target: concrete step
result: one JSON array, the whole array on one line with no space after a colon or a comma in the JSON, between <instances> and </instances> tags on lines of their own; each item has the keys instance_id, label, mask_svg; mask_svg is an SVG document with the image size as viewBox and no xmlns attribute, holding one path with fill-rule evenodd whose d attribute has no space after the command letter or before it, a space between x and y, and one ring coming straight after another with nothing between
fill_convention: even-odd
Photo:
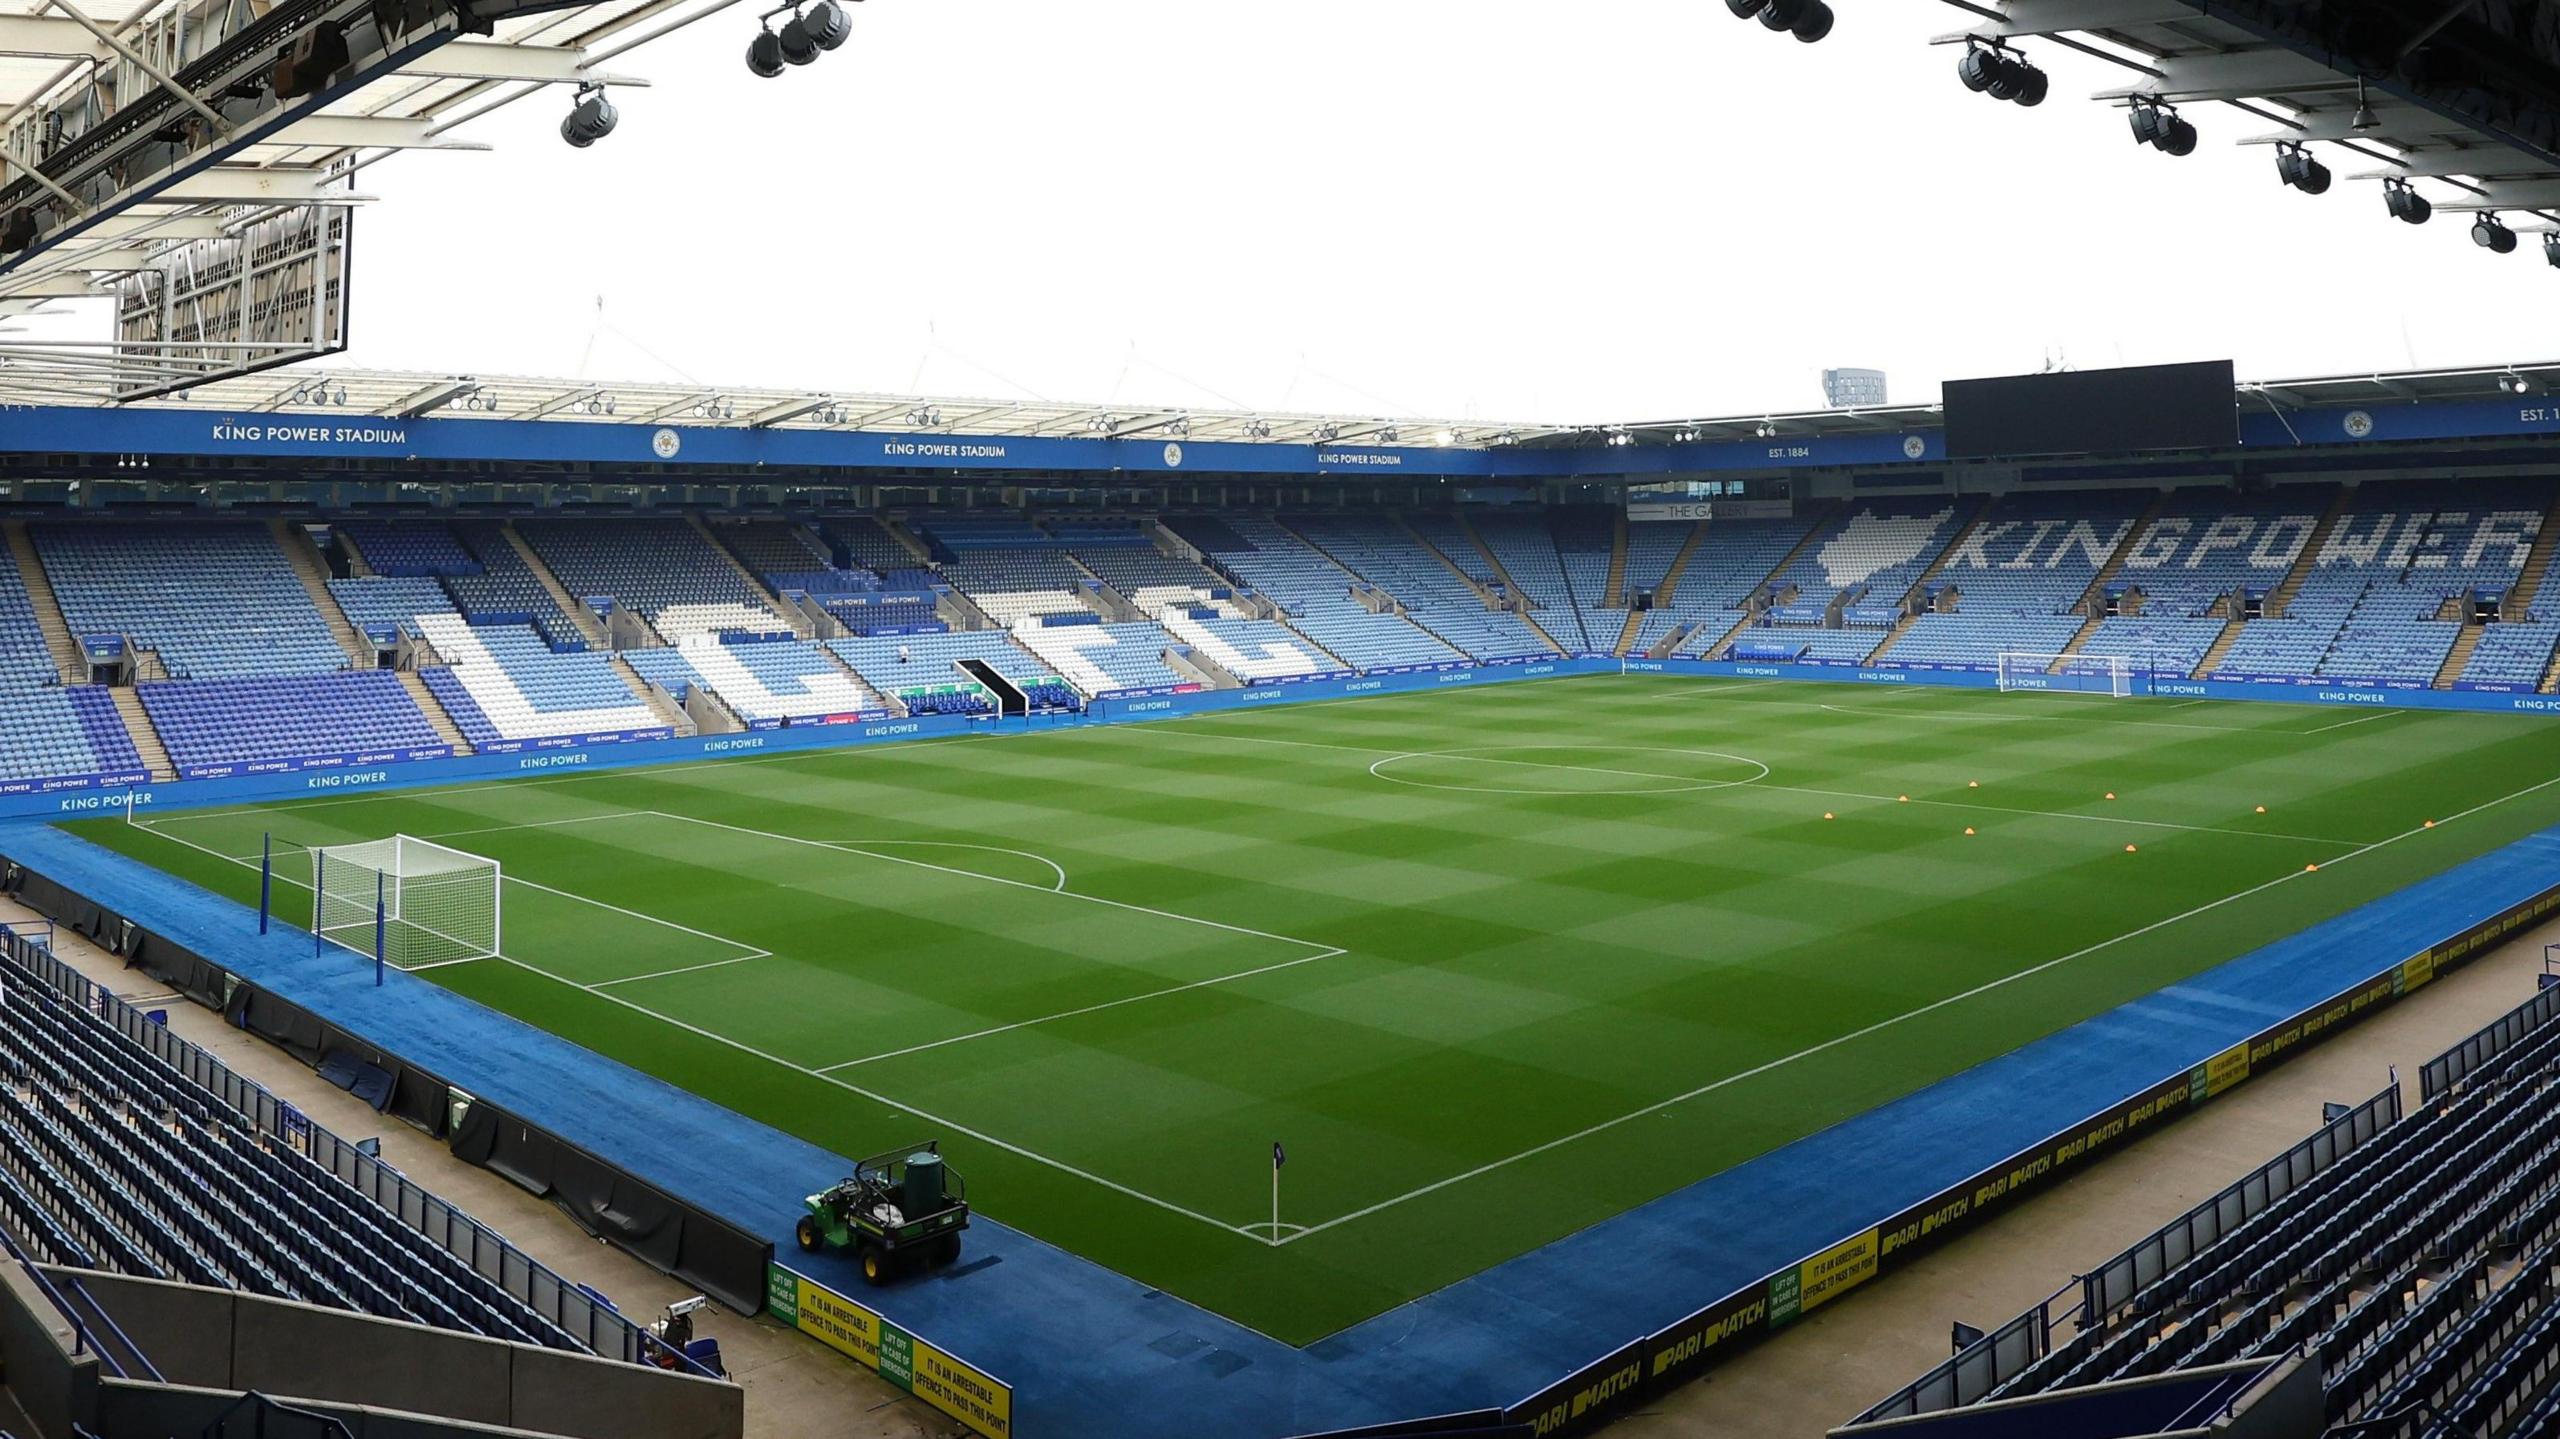
<instances>
[{"instance_id":1,"label":"concrete step","mask_svg":"<svg viewBox=\"0 0 2560 1439\"><path fill-rule=\"evenodd\" d=\"M2205 654L2191 678L2201 679L2213 673L2240 637L2245 626L2245 621L2233 619L2226 622L2225 628Z\"/></svg>"},{"instance_id":2,"label":"concrete step","mask_svg":"<svg viewBox=\"0 0 2560 1439\"><path fill-rule=\"evenodd\" d=\"M272 534L317 611L348 658L352 668L373 668L376 656L369 642L356 630L326 586L329 575L326 563L306 530L298 523L280 518L269 521Z\"/></svg>"},{"instance_id":3,"label":"concrete step","mask_svg":"<svg viewBox=\"0 0 2560 1439\"><path fill-rule=\"evenodd\" d=\"M88 669L34 544L26 521L12 520L6 523L7 540L58 675L65 684L85 679Z\"/></svg>"},{"instance_id":4,"label":"concrete step","mask_svg":"<svg viewBox=\"0 0 2560 1439\"><path fill-rule=\"evenodd\" d=\"M2282 617L2286 609L2318 562L2319 554L2347 503L2349 491L2341 485L2336 497L2321 518L2285 577L2262 605L2262 613L2268 617Z\"/></svg>"},{"instance_id":5,"label":"concrete step","mask_svg":"<svg viewBox=\"0 0 2560 1439\"><path fill-rule=\"evenodd\" d=\"M1706 534L1710 520L1698 520L1693 526L1692 531L1668 567L1655 592L1655 608L1666 608L1674 597L1680 580Z\"/></svg>"},{"instance_id":6,"label":"concrete step","mask_svg":"<svg viewBox=\"0 0 2560 1439\"><path fill-rule=\"evenodd\" d=\"M762 579L745 565L700 514L688 511L685 517L705 541L737 574L763 604L801 639L815 638L815 622L794 607L785 606L778 595L765 584Z\"/></svg>"},{"instance_id":7,"label":"concrete step","mask_svg":"<svg viewBox=\"0 0 2560 1439\"><path fill-rule=\"evenodd\" d=\"M2485 636L2488 627L2480 624L2465 624L2449 654L2434 679L2432 687L2436 689L2450 689Z\"/></svg>"},{"instance_id":8,"label":"concrete step","mask_svg":"<svg viewBox=\"0 0 2560 1439\"><path fill-rule=\"evenodd\" d=\"M697 727L692 719L663 692L650 685L627 660L617 654L610 657L611 668L631 692L649 707L661 722L668 724L679 736L697 733Z\"/></svg>"},{"instance_id":9,"label":"concrete step","mask_svg":"<svg viewBox=\"0 0 2560 1439\"><path fill-rule=\"evenodd\" d=\"M565 613L592 649L609 651L612 647L601 620L564 586L547 564L511 522L501 524L500 533L518 553L556 604Z\"/></svg>"},{"instance_id":10,"label":"concrete step","mask_svg":"<svg viewBox=\"0 0 2560 1439\"><path fill-rule=\"evenodd\" d=\"M2545 515L2534 544L2528 554L2517 584L2502 605L2502 612L2512 619L2524 615L2547 579L2555 550L2560 548L2560 502L2556 502Z\"/></svg>"},{"instance_id":11,"label":"concrete step","mask_svg":"<svg viewBox=\"0 0 2560 1439\"><path fill-rule=\"evenodd\" d=\"M475 751L449 713L416 671L403 670L397 672L399 680L441 741L451 747L456 755L469 755Z\"/></svg>"},{"instance_id":12,"label":"concrete step","mask_svg":"<svg viewBox=\"0 0 2560 1439\"><path fill-rule=\"evenodd\" d=\"M110 696L133 742L145 768L155 781L173 781L177 776L171 759L135 689L127 685L111 689Z\"/></svg>"}]
</instances>

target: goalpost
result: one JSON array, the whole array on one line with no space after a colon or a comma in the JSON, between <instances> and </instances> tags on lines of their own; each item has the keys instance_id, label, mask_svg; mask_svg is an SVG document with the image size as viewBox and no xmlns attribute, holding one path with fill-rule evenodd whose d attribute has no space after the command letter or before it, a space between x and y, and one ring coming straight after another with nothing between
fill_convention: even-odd
<instances>
[{"instance_id":1,"label":"goalpost","mask_svg":"<svg viewBox=\"0 0 2560 1439\"><path fill-rule=\"evenodd\" d=\"M2127 656L2004 651L1997 654L1997 684L2000 691L2029 691L2107 694L2122 698L2149 690L2149 675Z\"/></svg>"},{"instance_id":2,"label":"goalpost","mask_svg":"<svg viewBox=\"0 0 2560 1439\"><path fill-rule=\"evenodd\" d=\"M496 860L404 835L313 850L314 933L322 940L403 969L496 956L500 945L500 866Z\"/></svg>"}]
</instances>

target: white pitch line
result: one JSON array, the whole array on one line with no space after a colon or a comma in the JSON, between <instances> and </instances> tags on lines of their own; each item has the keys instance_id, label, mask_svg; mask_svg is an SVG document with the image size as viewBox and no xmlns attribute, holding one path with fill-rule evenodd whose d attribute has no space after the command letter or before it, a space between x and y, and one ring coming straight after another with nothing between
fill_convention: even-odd
<instances>
[{"instance_id":1,"label":"white pitch line","mask_svg":"<svg viewBox=\"0 0 2560 1439\"><path fill-rule=\"evenodd\" d=\"M899 856L874 853L842 844L777 833L698 817L659 811L633 811L672 821L693 824L764 838L781 843L824 849L839 853L858 853L887 862L906 865L1066 898L1313 949L1332 949L1321 943L1069 890L1053 890L1048 887Z\"/></svg>"},{"instance_id":2,"label":"white pitch line","mask_svg":"<svg viewBox=\"0 0 2560 1439\"><path fill-rule=\"evenodd\" d=\"M1994 990L2305 876L2306 871L2295 871L2100 942L1898 1014L1558 1138L1309 1227L1304 1233L1277 1241L1282 1245L1376 1213L1658 1112ZM2560 775L2475 806L2447 818L2376 841L2327 862L2325 869L2539 791L2560 784Z\"/></svg>"},{"instance_id":3,"label":"white pitch line","mask_svg":"<svg viewBox=\"0 0 2560 1439\"><path fill-rule=\"evenodd\" d=\"M745 1054L835 1087L1039 1164L1181 1216L1262 1243L1268 1243L1245 1226L1234 1225L986 1133L959 1122L832 1075L827 1074L592 986L571 980L511 956L502 956L505 962Z\"/></svg>"},{"instance_id":4,"label":"white pitch line","mask_svg":"<svg viewBox=\"0 0 2560 1439\"><path fill-rule=\"evenodd\" d=\"M2304 734L2320 734L2392 716L2405 711L2386 709L2360 715L2345 720L2300 732Z\"/></svg>"},{"instance_id":5,"label":"white pitch line","mask_svg":"<svg viewBox=\"0 0 2560 1439\"><path fill-rule=\"evenodd\" d=\"M1268 1243L1247 1227L1234 1225L987 1134L953 1120L802 1065L607 992L596 985L574 981L516 956L489 956L728 1047L839 1088L1029 1160L1202 1223L1261 1242ZM162 833L162 837L230 863L253 867L251 863L175 835ZM553 890L575 900L584 897Z\"/></svg>"},{"instance_id":6,"label":"white pitch line","mask_svg":"<svg viewBox=\"0 0 2560 1439\"><path fill-rule=\"evenodd\" d=\"M1154 990L1104 1002L819 1067L816 1072L824 1074L966 1042L1194 990L1226 984L1339 956L1348 951L1333 948L1248 970Z\"/></svg>"},{"instance_id":7,"label":"white pitch line","mask_svg":"<svg viewBox=\"0 0 2560 1439\"><path fill-rule=\"evenodd\" d=\"M594 982L593 988L602 988L665 978L740 964L758 959L774 957L772 952L760 950L718 960Z\"/></svg>"},{"instance_id":8,"label":"white pitch line","mask_svg":"<svg viewBox=\"0 0 2560 1439\"><path fill-rule=\"evenodd\" d=\"M1916 710L1897 706L1893 713L1958 721L2095 723L2233 734L2298 735L2315 732L2269 729L2251 726L2225 726L2133 719L2119 719L2077 714L1997 714L1981 710ZM1844 715L1872 718L1880 712L1873 707L1860 707L1821 703L1817 708Z\"/></svg>"},{"instance_id":9,"label":"white pitch line","mask_svg":"<svg viewBox=\"0 0 2560 1439\"><path fill-rule=\"evenodd\" d=\"M563 890L506 873L502 869L500 878L504 883L521 885L670 929L745 952L740 958L766 958L771 952L755 946L569 891ZM221 860L253 870L259 868L259 857L231 855L158 828L148 822L136 826L169 840ZM279 873L274 876L276 881L308 893L311 885L290 875ZM619 818L637 811L615 816L596 816L592 818Z\"/></svg>"}]
</instances>

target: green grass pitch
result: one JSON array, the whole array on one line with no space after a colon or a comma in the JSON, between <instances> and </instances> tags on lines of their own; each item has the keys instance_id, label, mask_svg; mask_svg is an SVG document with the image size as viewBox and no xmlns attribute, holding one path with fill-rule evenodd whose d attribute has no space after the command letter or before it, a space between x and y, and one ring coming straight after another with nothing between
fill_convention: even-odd
<instances>
[{"instance_id":1,"label":"green grass pitch","mask_svg":"<svg viewBox=\"0 0 2560 1439\"><path fill-rule=\"evenodd\" d=\"M1030 734L819 751L73 825L80 834L253 905L261 833L307 846L410 833L495 857L505 868L505 958L438 967L421 977L847 1155L940 1136L983 1212L1283 1339L1301 1344L2559 821L2560 724L2518 717L1625 676L1538 682ZM1279 1243L1270 1231L1270 1144L1287 1144ZM307 914L308 895L279 885L279 910Z\"/></svg>"}]
</instances>

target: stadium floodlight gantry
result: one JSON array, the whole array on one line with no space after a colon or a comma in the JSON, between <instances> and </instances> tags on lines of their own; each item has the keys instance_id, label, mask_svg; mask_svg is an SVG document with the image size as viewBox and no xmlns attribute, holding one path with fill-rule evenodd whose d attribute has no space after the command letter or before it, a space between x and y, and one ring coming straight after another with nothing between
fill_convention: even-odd
<instances>
[{"instance_id":1,"label":"stadium floodlight gantry","mask_svg":"<svg viewBox=\"0 0 2560 1439\"><path fill-rule=\"evenodd\" d=\"M0 156L0 318L39 314L61 299L112 298L118 323L112 340L15 337L0 349L12 373L12 398L35 402L130 400L344 348L351 209L369 198L352 188L359 172L403 150L486 150L455 131L472 120L548 88L575 91L581 136L599 134L594 106L605 87L644 83L605 67L628 50L726 8L726 0L611 0L563 6L524 0L302 0L252 6L202 0L0 0Z\"/></svg>"},{"instance_id":2,"label":"stadium floodlight gantry","mask_svg":"<svg viewBox=\"0 0 2560 1439\"><path fill-rule=\"evenodd\" d=\"M2560 63L2560 38L2519 0L2490 0L2480 5L2396 7L2359 0L2216 0L2136 0L2003 0L1995 6L1948 0L1974 19L1935 43L1965 48L1958 71L1966 87L2033 104L2017 87L2037 71L2027 60L2085 57L2110 65L2121 80L2092 98L2127 107L2135 138L2177 156L2193 152L2204 105L2226 105L2248 117L2241 144L2271 147L2278 181L2314 196L2329 189L2330 172L2310 147L2333 147L2359 166L2347 179L2382 183L2392 216L2420 224L2435 210L2521 215L2530 223L2490 226L2508 236L2560 232ZM2560 266L2560 240L2548 240L2545 257Z\"/></svg>"}]
</instances>

